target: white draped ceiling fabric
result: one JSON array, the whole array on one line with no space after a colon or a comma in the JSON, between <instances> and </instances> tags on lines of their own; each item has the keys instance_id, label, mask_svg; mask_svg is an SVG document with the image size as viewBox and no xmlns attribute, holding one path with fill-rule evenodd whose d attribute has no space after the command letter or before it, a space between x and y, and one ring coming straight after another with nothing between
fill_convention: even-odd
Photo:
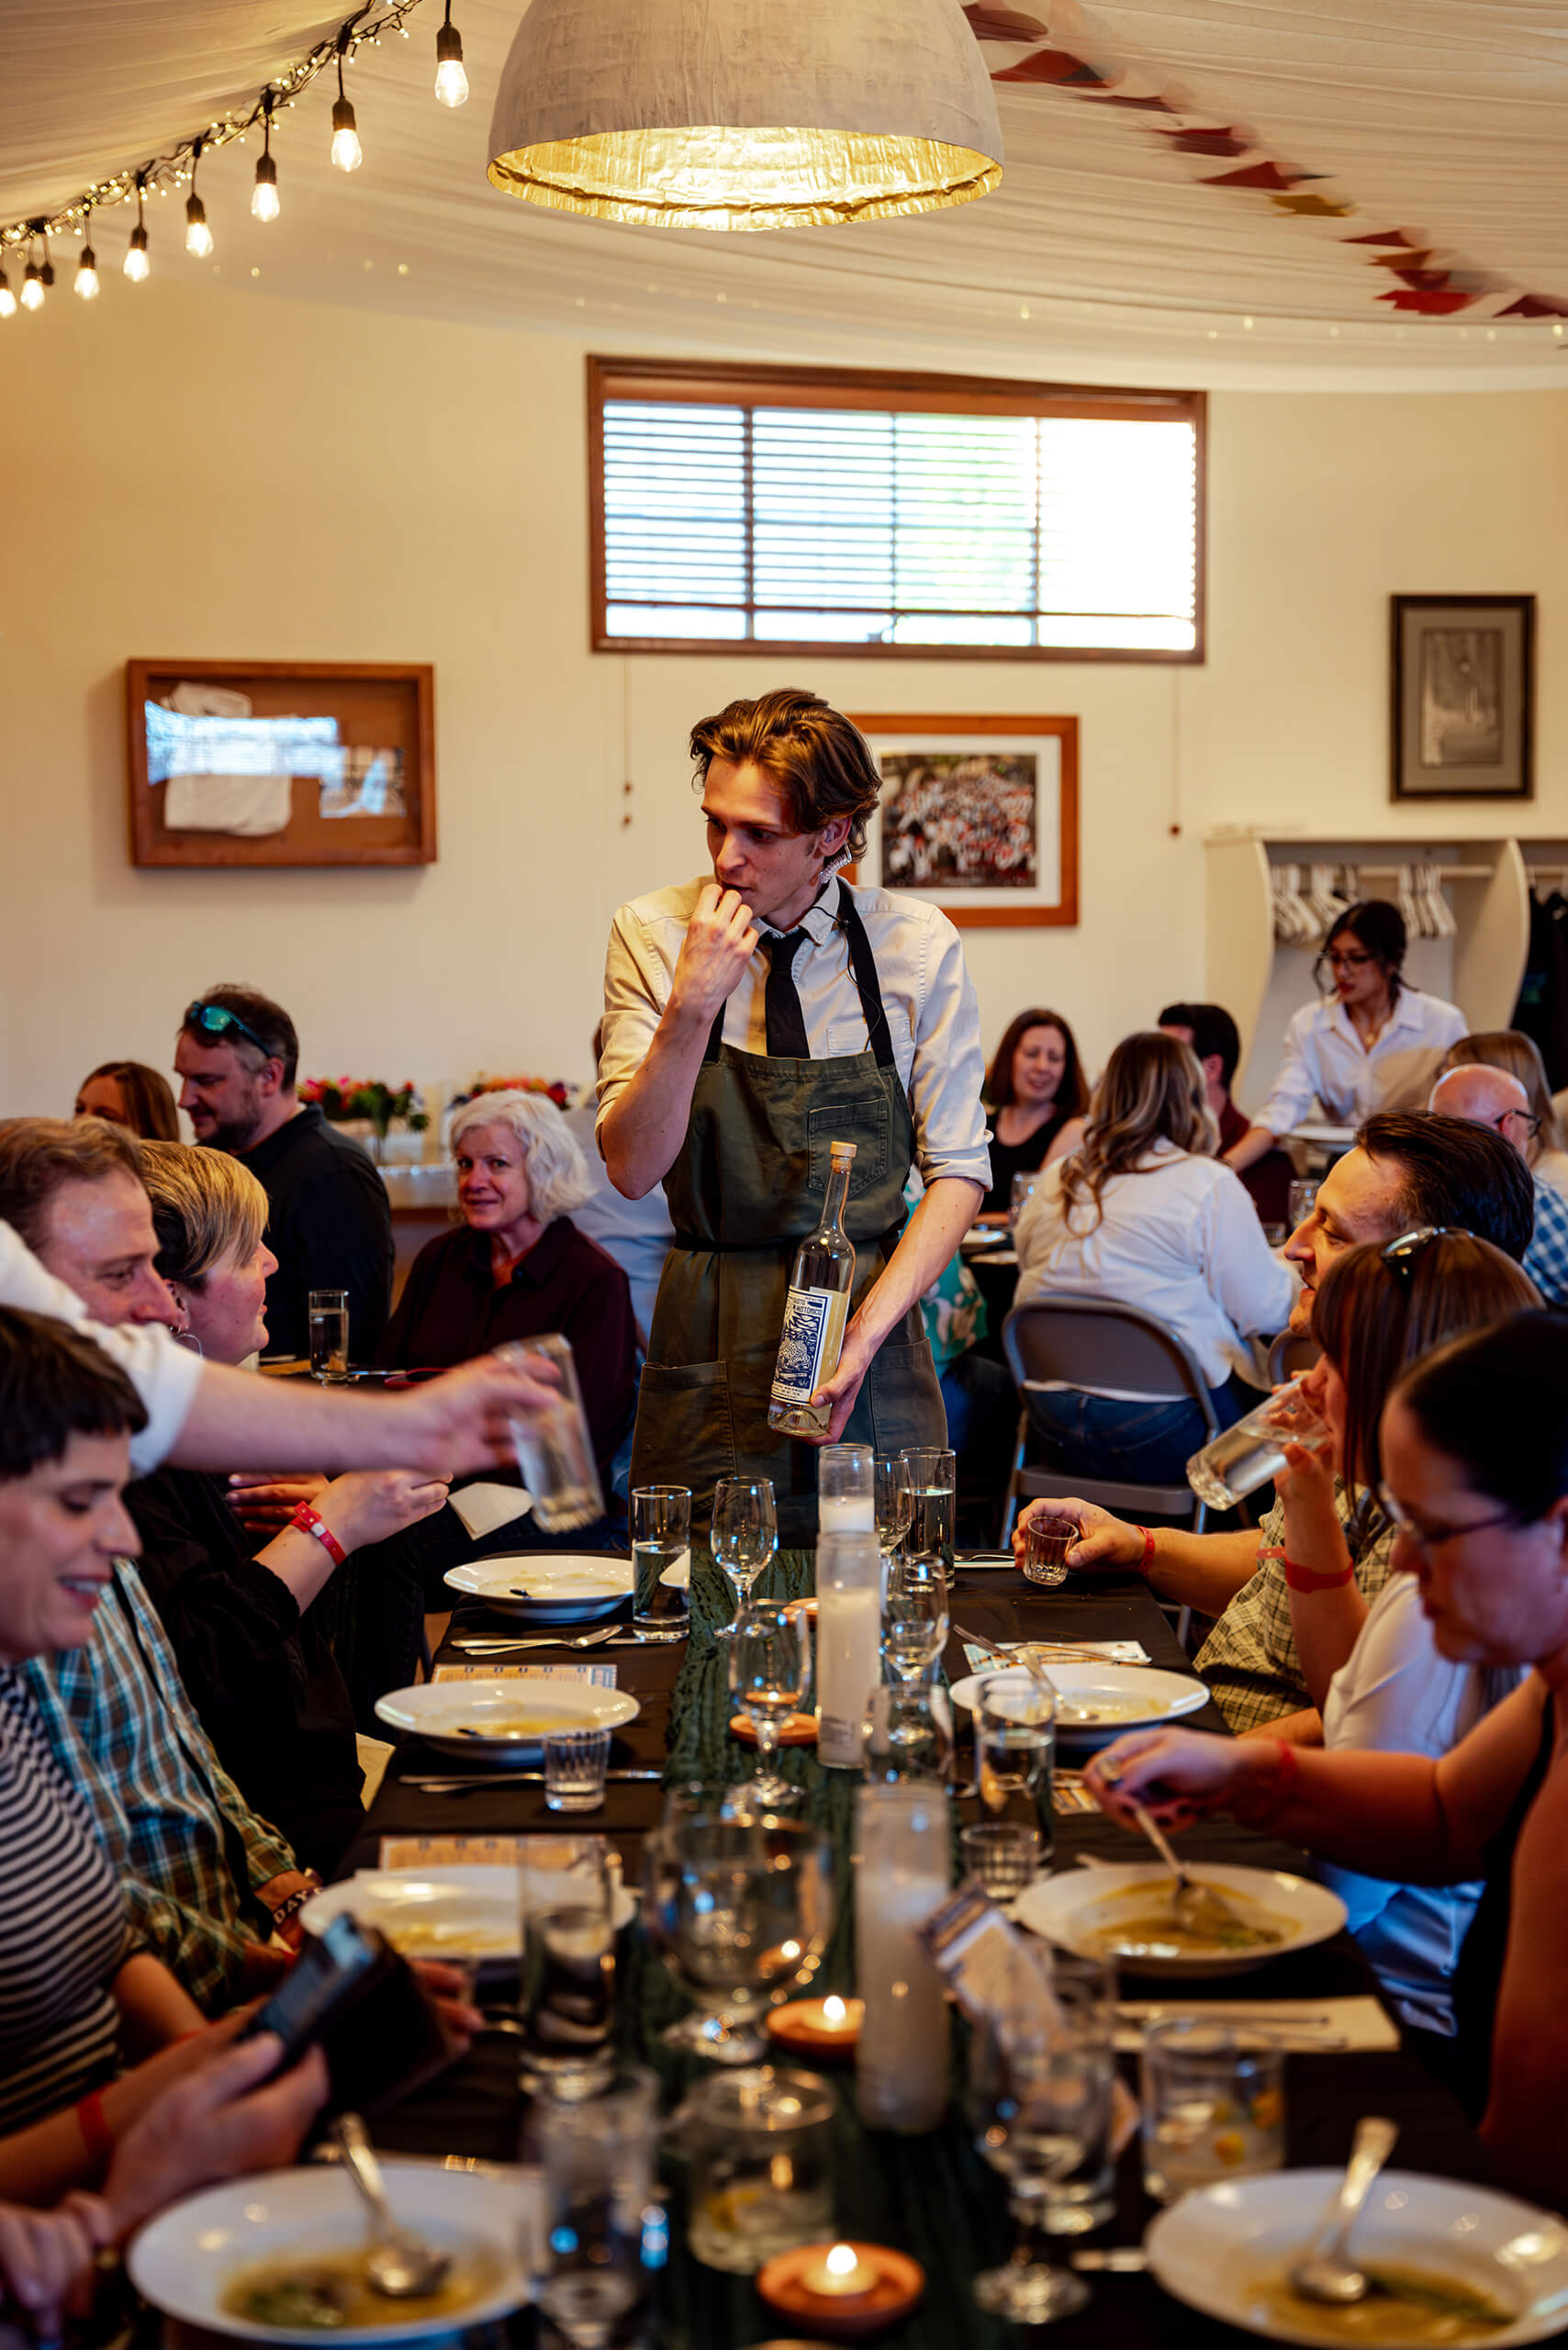
<instances>
[{"instance_id":1,"label":"white draped ceiling fabric","mask_svg":"<svg viewBox=\"0 0 1568 2350\"><path fill-rule=\"evenodd\" d=\"M474 96L454 114L431 96L439 5L431 0L409 18L409 38L364 50L348 76L366 161L352 181L329 168L330 89L324 76L274 133L284 216L264 227L247 212L256 141L207 158L200 176L217 249L206 263L185 255L176 198L150 206L154 284L163 277L468 321L570 330L614 347L708 351L1060 374L1111 367L1125 380L1556 385L1568 369L1568 17L1557 0L1006 0L968 9L999 97L1007 156L1002 185L981 201L915 218L732 238L563 218L513 203L487 184L486 129L521 0L454 0ZM269 0L5 0L0 110L0 219L41 214L243 102L333 28L336 17ZM144 297L118 276L129 210L95 218L105 304ZM855 0L777 0L802 20ZM1447 294L1456 302L1436 317L1405 297ZM42 316L6 322L0 333L49 331ZM67 299L69 240L52 302Z\"/></svg>"}]
</instances>

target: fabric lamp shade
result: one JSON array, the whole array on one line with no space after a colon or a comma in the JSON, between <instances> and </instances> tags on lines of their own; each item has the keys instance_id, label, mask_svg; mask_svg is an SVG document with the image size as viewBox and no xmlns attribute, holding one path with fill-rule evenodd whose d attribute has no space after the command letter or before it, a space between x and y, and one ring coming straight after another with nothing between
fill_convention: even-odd
<instances>
[{"instance_id":1,"label":"fabric lamp shade","mask_svg":"<svg viewBox=\"0 0 1568 2350\"><path fill-rule=\"evenodd\" d=\"M744 229L849 223L954 206L981 196L1000 182L1003 143L983 54L957 0L532 0L514 39L499 84L490 134L489 180L525 201L579 215L656 226Z\"/></svg>"}]
</instances>

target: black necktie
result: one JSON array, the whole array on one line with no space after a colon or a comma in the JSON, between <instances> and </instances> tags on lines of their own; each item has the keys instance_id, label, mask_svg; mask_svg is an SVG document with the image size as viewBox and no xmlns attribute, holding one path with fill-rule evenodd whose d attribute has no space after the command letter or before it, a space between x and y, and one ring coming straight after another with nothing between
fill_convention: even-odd
<instances>
[{"instance_id":1,"label":"black necktie","mask_svg":"<svg viewBox=\"0 0 1568 2350\"><path fill-rule=\"evenodd\" d=\"M802 928L773 939L769 942L769 964L765 991L766 1048L769 1058L810 1058L810 1048L800 999L791 968L795 954L809 935Z\"/></svg>"}]
</instances>

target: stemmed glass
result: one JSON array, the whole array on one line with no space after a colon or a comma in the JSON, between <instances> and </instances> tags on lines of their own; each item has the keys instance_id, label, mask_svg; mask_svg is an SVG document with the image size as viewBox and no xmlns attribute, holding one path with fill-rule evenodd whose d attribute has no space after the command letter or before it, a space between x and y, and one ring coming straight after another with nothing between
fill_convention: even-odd
<instances>
[{"instance_id":1,"label":"stemmed glass","mask_svg":"<svg viewBox=\"0 0 1568 2350\"><path fill-rule=\"evenodd\" d=\"M779 1774L774 1763L779 1735L789 1716L803 1703L811 1677L811 1642L803 1610L748 1603L720 1635L728 1650L728 1688L756 1732L759 1765L746 1791L764 1806L777 1807L794 1800L800 1790Z\"/></svg>"},{"instance_id":2,"label":"stemmed glass","mask_svg":"<svg viewBox=\"0 0 1568 2350\"><path fill-rule=\"evenodd\" d=\"M949 1606L947 1580L940 1556L928 1554L893 1558L889 1566L882 1612L882 1654L893 1681L908 1683L924 1679L941 1656L949 1633Z\"/></svg>"},{"instance_id":3,"label":"stemmed glass","mask_svg":"<svg viewBox=\"0 0 1568 2350\"><path fill-rule=\"evenodd\" d=\"M727 1477L716 1481L710 1540L712 1556L723 1572L734 1595L737 1610L745 1606L756 1582L777 1550L778 1541L774 1490L770 1480Z\"/></svg>"},{"instance_id":4,"label":"stemmed glass","mask_svg":"<svg viewBox=\"0 0 1568 2350\"><path fill-rule=\"evenodd\" d=\"M885 1563L898 1549L910 1528L913 1510L913 1495L909 1462L904 1454L876 1456L874 1465L875 1516L878 1546Z\"/></svg>"},{"instance_id":5,"label":"stemmed glass","mask_svg":"<svg viewBox=\"0 0 1568 2350\"><path fill-rule=\"evenodd\" d=\"M752 2020L758 2009L817 1970L834 1926L834 1902L831 1848L817 1831L797 1822L698 1815L663 1826L649 1841L660 1849L654 1867L660 1910L655 1943L666 1964L695 2003L698 2012L664 2033L665 2041L728 2064L755 2064L765 2051Z\"/></svg>"},{"instance_id":6,"label":"stemmed glass","mask_svg":"<svg viewBox=\"0 0 1568 2350\"><path fill-rule=\"evenodd\" d=\"M1089 2291L1077 2277L1049 2261L1046 2238L1053 2188L1094 2158L1108 2132L1113 2066L1103 2048L1035 2008L1002 2007L977 2023L970 2041L968 2111L978 2151L1007 2181L1016 2239L1008 2263L976 2277L973 2298L982 2310L1023 2324L1042 2324L1070 2314L1085 2304Z\"/></svg>"}]
</instances>

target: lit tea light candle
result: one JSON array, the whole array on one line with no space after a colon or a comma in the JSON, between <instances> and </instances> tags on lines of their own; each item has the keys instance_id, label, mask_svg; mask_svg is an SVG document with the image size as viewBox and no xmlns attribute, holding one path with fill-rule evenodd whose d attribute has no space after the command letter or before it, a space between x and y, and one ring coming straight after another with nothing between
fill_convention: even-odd
<instances>
[{"instance_id":1,"label":"lit tea light candle","mask_svg":"<svg viewBox=\"0 0 1568 2350\"><path fill-rule=\"evenodd\" d=\"M846 1999L834 1994L825 1998L796 2000L769 2012L766 2025L771 2036L782 2044L802 2053L823 2056L852 2052L859 2037L864 2017L864 2002L857 1998Z\"/></svg>"},{"instance_id":2,"label":"lit tea light candle","mask_svg":"<svg viewBox=\"0 0 1568 2350\"><path fill-rule=\"evenodd\" d=\"M841 2302L866 2296L876 2288L880 2273L874 2261L863 2258L852 2244L842 2243L833 2245L822 2259L810 2262L799 2270L797 2281L803 2294Z\"/></svg>"}]
</instances>

